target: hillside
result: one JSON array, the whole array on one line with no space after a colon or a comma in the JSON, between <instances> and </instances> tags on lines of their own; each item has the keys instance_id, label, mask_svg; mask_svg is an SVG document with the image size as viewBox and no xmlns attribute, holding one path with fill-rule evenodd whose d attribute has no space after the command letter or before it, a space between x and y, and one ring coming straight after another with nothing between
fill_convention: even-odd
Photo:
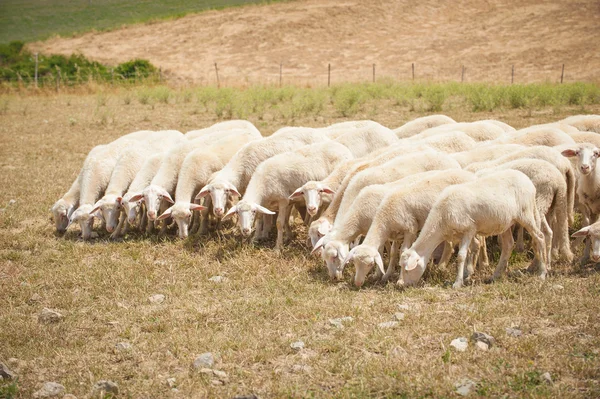
<instances>
[{"instance_id":1,"label":"hillside","mask_svg":"<svg viewBox=\"0 0 600 399\"><path fill-rule=\"evenodd\" d=\"M79 51L91 58L108 63L117 63L136 57L147 58L172 76L202 84L215 83L214 62L218 63L221 83L235 84L278 82L279 64L283 64L283 81L316 85L327 82L327 64L331 62L332 82L372 80L372 64L376 64L376 76L392 76L402 79L411 79L411 63L415 63L416 79L439 80L460 80L462 64L466 66L464 81L511 82L511 65L515 66L514 82L559 81L563 62L565 66L565 81L600 81L600 8L595 0L549 1L523 0L517 8L510 0L492 2L481 0L412 2L404 0L363 2L358 0L307 0L211 11L168 21L132 26L110 32L86 34L76 38L55 38L45 42L32 44L31 48L46 52L66 54Z\"/></svg>"}]
</instances>

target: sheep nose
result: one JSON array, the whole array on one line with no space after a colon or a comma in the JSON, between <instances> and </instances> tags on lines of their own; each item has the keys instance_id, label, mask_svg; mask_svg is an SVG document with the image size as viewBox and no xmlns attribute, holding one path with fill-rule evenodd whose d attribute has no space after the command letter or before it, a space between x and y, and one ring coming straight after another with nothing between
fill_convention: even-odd
<instances>
[{"instance_id":1,"label":"sheep nose","mask_svg":"<svg viewBox=\"0 0 600 399\"><path fill-rule=\"evenodd\" d=\"M148 217L150 220L154 220L156 217L156 212L154 211L148 211Z\"/></svg>"},{"instance_id":2,"label":"sheep nose","mask_svg":"<svg viewBox=\"0 0 600 399\"><path fill-rule=\"evenodd\" d=\"M246 236L248 236L250 234L251 230L248 228L243 228L242 230L242 234Z\"/></svg>"},{"instance_id":3,"label":"sheep nose","mask_svg":"<svg viewBox=\"0 0 600 399\"><path fill-rule=\"evenodd\" d=\"M128 220L130 224L134 224L136 220L135 218L128 218Z\"/></svg>"},{"instance_id":4,"label":"sheep nose","mask_svg":"<svg viewBox=\"0 0 600 399\"><path fill-rule=\"evenodd\" d=\"M600 255L595 255L595 254L591 256L592 261L594 261L596 263L600 262Z\"/></svg>"},{"instance_id":5,"label":"sheep nose","mask_svg":"<svg viewBox=\"0 0 600 399\"><path fill-rule=\"evenodd\" d=\"M581 168L582 172L588 172L590 168L590 166L588 165L582 165Z\"/></svg>"},{"instance_id":6,"label":"sheep nose","mask_svg":"<svg viewBox=\"0 0 600 399\"><path fill-rule=\"evenodd\" d=\"M357 288L360 288L363 284L365 282L356 280L355 281L354 283Z\"/></svg>"},{"instance_id":7,"label":"sheep nose","mask_svg":"<svg viewBox=\"0 0 600 399\"><path fill-rule=\"evenodd\" d=\"M106 226L107 232L112 233L114 231L114 227L108 225Z\"/></svg>"},{"instance_id":8,"label":"sheep nose","mask_svg":"<svg viewBox=\"0 0 600 399\"><path fill-rule=\"evenodd\" d=\"M307 207L307 210L309 214L314 215L316 213L317 209L315 206L311 206Z\"/></svg>"},{"instance_id":9,"label":"sheep nose","mask_svg":"<svg viewBox=\"0 0 600 399\"><path fill-rule=\"evenodd\" d=\"M218 216L222 216L224 212L223 208L215 208L214 211L215 215Z\"/></svg>"}]
</instances>

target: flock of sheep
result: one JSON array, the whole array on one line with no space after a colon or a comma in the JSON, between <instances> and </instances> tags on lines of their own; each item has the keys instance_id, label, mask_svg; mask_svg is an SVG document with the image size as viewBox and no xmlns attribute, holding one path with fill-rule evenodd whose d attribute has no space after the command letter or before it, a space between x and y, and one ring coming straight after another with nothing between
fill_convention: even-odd
<instances>
[{"instance_id":1,"label":"flock of sheep","mask_svg":"<svg viewBox=\"0 0 600 399\"><path fill-rule=\"evenodd\" d=\"M64 232L70 225L79 224L83 240L91 238L95 217L114 238L120 237L130 228L165 233L169 225L176 223L179 237L184 238L191 232L205 233L211 228L220 228L221 221L235 214L240 231L244 237L267 238L276 220L276 251L291 237L290 218L294 207L308 226L309 243L325 262L331 279L340 279L345 265L352 262L355 267L354 285L361 286L370 270L375 267L377 276L387 282L399 265L399 285L411 285L420 280L430 260L446 266L457 246L455 289L472 276L475 265L487 264L486 237L496 235L502 251L492 281L502 275L515 244L513 235L517 235L517 248L523 250L523 230L530 234L534 258L529 270L544 278L553 259L573 260L568 232L576 208L581 212L584 227L572 236L587 238L583 261L600 261L600 222L595 223L600 211L600 172L595 169L600 150L600 115L580 115L519 130L495 119L461 124L444 115L434 115L413 120L393 130L372 121L343 122L323 128L285 127L265 138L249 121L228 121L183 134L177 131L138 131L92 149L68 192L51 207L57 231ZM386 270L383 263L384 252L390 257Z\"/></svg>"}]
</instances>

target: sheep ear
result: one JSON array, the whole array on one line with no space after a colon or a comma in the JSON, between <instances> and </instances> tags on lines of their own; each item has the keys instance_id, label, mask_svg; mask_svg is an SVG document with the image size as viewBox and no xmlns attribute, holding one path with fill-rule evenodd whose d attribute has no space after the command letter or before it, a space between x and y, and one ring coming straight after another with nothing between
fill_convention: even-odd
<instances>
[{"instance_id":1,"label":"sheep ear","mask_svg":"<svg viewBox=\"0 0 600 399\"><path fill-rule=\"evenodd\" d=\"M142 202L144 198L143 194L139 193L132 196L129 201L132 202L136 202L142 200Z\"/></svg>"},{"instance_id":2,"label":"sheep ear","mask_svg":"<svg viewBox=\"0 0 600 399\"><path fill-rule=\"evenodd\" d=\"M378 252L375 257L375 262L377 266L382 274L386 274L385 273L383 262L380 253Z\"/></svg>"},{"instance_id":3,"label":"sheep ear","mask_svg":"<svg viewBox=\"0 0 600 399\"><path fill-rule=\"evenodd\" d=\"M257 211L261 212L261 213L270 215L274 215L276 212L271 211L266 208L261 206L257 204L255 206Z\"/></svg>"},{"instance_id":4,"label":"sheep ear","mask_svg":"<svg viewBox=\"0 0 600 399\"><path fill-rule=\"evenodd\" d=\"M562 155L566 157L573 157L577 155L577 151L573 149L566 149L561 152Z\"/></svg>"},{"instance_id":5,"label":"sheep ear","mask_svg":"<svg viewBox=\"0 0 600 399\"><path fill-rule=\"evenodd\" d=\"M409 257L409 261L406 265L404 270L409 271L415 269L417 266L418 261L418 257L415 257L414 261L413 258L414 257Z\"/></svg>"},{"instance_id":6,"label":"sheep ear","mask_svg":"<svg viewBox=\"0 0 600 399\"><path fill-rule=\"evenodd\" d=\"M229 184L229 186L227 190L230 195L234 195L237 196L241 198L242 196L238 191L233 185Z\"/></svg>"},{"instance_id":7,"label":"sheep ear","mask_svg":"<svg viewBox=\"0 0 600 399\"><path fill-rule=\"evenodd\" d=\"M65 229L65 230L67 229L73 224L74 220L75 219L70 218L68 223Z\"/></svg>"},{"instance_id":8,"label":"sheep ear","mask_svg":"<svg viewBox=\"0 0 600 399\"><path fill-rule=\"evenodd\" d=\"M353 248L348 254L344 260L341 267L343 268L344 267L351 261L353 260L355 252Z\"/></svg>"},{"instance_id":9,"label":"sheep ear","mask_svg":"<svg viewBox=\"0 0 600 399\"><path fill-rule=\"evenodd\" d=\"M172 207L169 208L163 212L163 214L158 217L157 220L162 220L166 219L172 215Z\"/></svg>"},{"instance_id":10,"label":"sheep ear","mask_svg":"<svg viewBox=\"0 0 600 399\"><path fill-rule=\"evenodd\" d=\"M233 207L229 209L227 213L223 216L222 220L224 220L232 216L237 211L237 207L235 206L233 206Z\"/></svg>"},{"instance_id":11,"label":"sheep ear","mask_svg":"<svg viewBox=\"0 0 600 399\"><path fill-rule=\"evenodd\" d=\"M210 191L208 186L204 186L196 196L195 199L197 200L206 196L210 194Z\"/></svg>"},{"instance_id":12,"label":"sheep ear","mask_svg":"<svg viewBox=\"0 0 600 399\"><path fill-rule=\"evenodd\" d=\"M323 186L320 191L327 194L331 194L332 196L336 192L327 186Z\"/></svg>"},{"instance_id":13,"label":"sheep ear","mask_svg":"<svg viewBox=\"0 0 600 399\"><path fill-rule=\"evenodd\" d=\"M319 229L317 229L320 234L324 235L328 233L329 231L325 229L325 227L324 223L321 223L318 228Z\"/></svg>"},{"instance_id":14,"label":"sheep ear","mask_svg":"<svg viewBox=\"0 0 600 399\"><path fill-rule=\"evenodd\" d=\"M589 235L589 232L590 226L587 226L585 227L574 233L573 233L571 237L585 237Z\"/></svg>"},{"instance_id":15,"label":"sheep ear","mask_svg":"<svg viewBox=\"0 0 600 399\"><path fill-rule=\"evenodd\" d=\"M163 199L172 204L174 204L174 201L168 192L165 190L166 191L162 191L160 194L162 198Z\"/></svg>"},{"instance_id":16,"label":"sheep ear","mask_svg":"<svg viewBox=\"0 0 600 399\"><path fill-rule=\"evenodd\" d=\"M289 200L293 200L294 199L302 196L303 195L303 191L301 186L300 188L296 189L288 198Z\"/></svg>"},{"instance_id":17,"label":"sheep ear","mask_svg":"<svg viewBox=\"0 0 600 399\"><path fill-rule=\"evenodd\" d=\"M207 209L206 207L201 205L195 204L190 204L190 210L193 211L199 211Z\"/></svg>"},{"instance_id":18,"label":"sheep ear","mask_svg":"<svg viewBox=\"0 0 600 399\"><path fill-rule=\"evenodd\" d=\"M318 240L313 249L311 252L311 254L316 254L320 248L321 249L323 246L324 236Z\"/></svg>"},{"instance_id":19,"label":"sheep ear","mask_svg":"<svg viewBox=\"0 0 600 399\"><path fill-rule=\"evenodd\" d=\"M122 205L122 196L121 198L120 196L116 198L116 201L118 205Z\"/></svg>"},{"instance_id":20,"label":"sheep ear","mask_svg":"<svg viewBox=\"0 0 600 399\"><path fill-rule=\"evenodd\" d=\"M92 210L88 213L93 216L95 212L96 213L99 210L101 205L99 200L94 206Z\"/></svg>"}]
</instances>

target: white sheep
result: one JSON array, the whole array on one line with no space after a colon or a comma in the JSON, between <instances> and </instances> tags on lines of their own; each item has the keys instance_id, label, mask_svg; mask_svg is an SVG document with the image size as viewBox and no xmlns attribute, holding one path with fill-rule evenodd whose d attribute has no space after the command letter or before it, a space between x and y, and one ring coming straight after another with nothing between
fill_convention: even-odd
<instances>
[{"instance_id":1,"label":"white sheep","mask_svg":"<svg viewBox=\"0 0 600 399\"><path fill-rule=\"evenodd\" d=\"M568 134L580 132L578 129L566 123L559 121L560 122L555 122L540 124L532 125L525 128L520 129L512 134L517 135L524 133L538 130L551 128L552 129L557 129L563 132Z\"/></svg>"},{"instance_id":2,"label":"white sheep","mask_svg":"<svg viewBox=\"0 0 600 399\"><path fill-rule=\"evenodd\" d=\"M293 195L295 188L310 180L322 179L330 173L338 163L352 158L352 154L348 148L341 144L334 141L312 144L299 149L274 156L261 163L256 169L249 182L242 199L227 212L226 216L236 213L238 217L238 223L243 236L249 236L252 231L256 212L267 214L275 214L266 208L275 205L279 211L277 222L277 239L275 249L281 250L284 239L284 231L289 237L289 220L291 209L291 200L302 195Z\"/></svg>"},{"instance_id":3,"label":"white sheep","mask_svg":"<svg viewBox=\"0 0 600 399\"><path fill-rule=\"evenodd\" d=\"M478 145L477 141L462 131L448 131L446 132L439 132L434 135L424 136L417 135L401 141L402 144L410 143L417 145L426 145L445 153L452 153L465 151L473 149Z\"/></svg>"},{"instance_id":4,"label":"white sheep","mask_svg":"<svg viewBox=\"0 0 600 399\"><path fill-rule=\"evenodd\" d=\"M83 171L90 167L89 164L97 159L98 155L105 147L105 145L98 145L91 150L86 157L84 164L78 175L67 192L59 200L55 202L51 209L57 232L64 233L68 227L69 219L74 211L79 205L81 182Z\"/></svg>"},{"instance_id":5,"label":"white sheep","mask_svg":"<svg viewBox=\"0 0 600 399\"><path fill-rule=\"evenodd\" d=\"M586 246L582 260L582 263L585 264L590 258L590 249L591 251L591 260L595 263L600 263L600 221L598 221L582 228L573 234L572 233L572 237L577 238L588 238L590 243L590 244Z\"/></svg>"},{"instance_id":6,"label":"white sheep","mask_svg":"<svg viewBox=\"0 0 600 399\"><path fill-rule=\"evenodd\" d=\"M496 124L491 122L478 121L476 122L464 122L453 124L447 124L438 126L425 130L419 134L411 137L411 139L419 139L441 134L445 134L449 132L458 131L462 132L477 142L483 141L494 140L505 136L505 130Z\"/></svg>"},{"instance_id":7,"label":"white sheep","mask_svg":"<svg viewBox=\"0 0 600 399\"><path fill-rule=\"evenodd\" d=\"M484 236L501 235L502 252L492 280L499 278L505 269L514 244L511 228L515 223L521 224L530 234L534 243L535 258L539 261L539 275L542 279L546 276L544 242L544 236L540 229L540 217L535 201L536 189L530 179L521 172L514 170L503 170L488 173L471 182L450 186L444 189L434 204L416 241L400 256L400 267L404 269L404 283L408 285L415 284L422 276L432 253L442 241L460 242L457 260L457 276L453 288L463 287L464 268L467 252L473 239L478 234Z\"/></svg>"},{"instance_id":8,"label":"white sheep","mask_svg":"<svg viewBox=\"0 0 600 399\"><path fill-rule=\"evenodd\" d=\"M188 131L185 135L186 140L193 140L202 136L208 134L230 130L234 130L240 129L253 132L258 136L262 136L261 135L257 128L249 121L245 120L230 120L216 123L206 128L196 130Z\"/></svg>"},{"instance_id":9,"label":"white sheep","mask_svg":"<svg viewBox=\"0 0 600 399\"><path fill-rule=\"evenodd\" d=\"M336 136L333 140L345 146L350 150L354 157L361 157L371 153L376 150L398 143L399 141L395 134L389 129L375 122L373 122L363 127L352 129L343 134Z\"/></svg>"},{"instance_id":10,"label":"white sheep","mask_svg":"<svg viewBox=\"0 0 600 399\"><path fill-rule=\"evenodd\" d=\"M568 124L576 128L581 131L600 133L600 115L576 115L564 119L561 122Z\"/></svg>"},{"instance_id":11,"label":"white sheep","mask_svg":"<svg viewBox=\"0 0 600 399\"><path fill-rule=\"evenodd\" d=\"M213 173L221 169L242 146L257 139L253 133L248 132L247 134L236 134L234 138L227 136L219 140L214 140L211 144L193 151L186 156L180 168L175 194L175 203L157 219L161 220L171 217L177 222L179 238L187 238L190 222L194 211L203 211L206 207L193 203L194 199L200 188L206 184ZM202 223L199 233L204 234L207 230L207 210L202 216Z\"/></svg>"},{"instance_id":12,"label":"white sheep","mask_svg":"<svg viewBox=\"0 0 600 399\"><path fill-rule=\"evenodd\" d=\"M379 187L386 187L384 194L373 210L369 210L368 220L363 223L360 210L356 222L349 216L365 206L365 201L360 199L366 194L365 190L371 191L376 185L365 188L357 198L351 212L343 218L344 222L338 230L335 226L333 231L339 231L337 242L344 242L350 237L348 232L356 232L357 222L363 224L360 234L367 234L361 245L355 247L348 253L346 246L342 265L338 272L341 276L343 266L353 260L356 268L354 281L356 286L360 287L364 282L366 276L376 263L385 282L393 272L398 259L396 254L391 255L388 269L384 273L382 260L379 249L389 240L393 240L396 247L402 241L401 252L411 246L423 226L432 206L443 189L450 185L463 183L475 180L475 174L461 170L445 170L420 173L401 180L389 188L384 185ZM330 241L327 245L332 246L336 241ZM324 253L329 253L328 249L324 249Z\"/></svg>"},{"instance_id":13,"label":"white sheep","mask_svg":"<svg viewBox=\"0 0 600 399\"><path fill-rule=\"evenodd\" d=\"M241 197L258 165L265 160L282 153L294 150L306 145L330 140L323 132L315 129L293 128L287 127L279 130L272 135L249 143L242 147L219 172L213 174L208 184L201 189L198 195L205 196L210 194L214 214L218 219L224 216L228 199L232 196Z\"/></svg>"},{"instance_id":14,"label":"white sheep","mask_svg":"<svg viewBox=\"0 0 600 399\"><path fill-rule=\"evenodd\" d=\"M450 156L456 160L463 168L472 163L489 161L502 156L524 149L529 147L516 144L497 144L495 145L491 145L479 147L466 151L450 154Z\"/></svg>"},{"instance_id":15,"label":"white sheep","mask_svg":"<svg viewBox=\"0 0 600 399\"><path fill-rule=\"evenodd\" d=\"M528 146L537 146L542 145L551 147L566 144L574 144L575 142L568 134L555 127L547 127L543 128L537 128L533 130L523 130L515 132L509 136L502 137L486 144L518 144Z\"/></svg>"},{"instance_id":16,"label":"white sheep","mask_svg":"<svg viewBox=\"0 0 600 399\"><path fill-rule=\"evenodd\" d=\"M185 140L169 149L157 173L154 177L151 182L142 192L135 195L131 198L135 202L143 197L147 212L148 221L155 221L160 212L165 210L164 202L173 204L172 196L174 193L180 168L185 158L189 153L198 148L203 148L209 145L216 140L228 138L234 141L238 135L247 136L258 137L254 130L238 129L233 129L222 131L216 131L204 134L197 138L192 140ZM161 232L165 231L166 227L165 223Z\"/></svg>"},{"instance_id":17,"label":"white sheep","mask_svg":"<svg viewBox=\"0 0 600 399\"><path fill-rule=\"evenodd\" d=\"M503 129L505 133L511 133L516 131L517 130L513 127L501 121L490 119L486 119L488 120L481 120L476 122L482 122L495 124L496 125Z\"/></svg>"},{"instance_id":18,"label":"white sheep","mask_svg":"<svg viewBox=\"0 0 600 399\"><path fill-rule=\"evenodd\" d=\"M455 120L447 116L443 115L432 115L414 119L395 129L393 131L399 139L410 137L420 133L425 130L434 127L447 124L456 124Z\"/></svg>"},{"instance_id":19,"label":"white sheep","mask_svg":"<svg viewBox=\"0 0 600 399\"><path fill-rule=\"evenodd\" d=\"M593 144L598 147L600 147L600 134L593 132L581 131L580 131L573 133L569 133L570 137L577 143L589 143Z\"/></svg>"}]
</instances>

